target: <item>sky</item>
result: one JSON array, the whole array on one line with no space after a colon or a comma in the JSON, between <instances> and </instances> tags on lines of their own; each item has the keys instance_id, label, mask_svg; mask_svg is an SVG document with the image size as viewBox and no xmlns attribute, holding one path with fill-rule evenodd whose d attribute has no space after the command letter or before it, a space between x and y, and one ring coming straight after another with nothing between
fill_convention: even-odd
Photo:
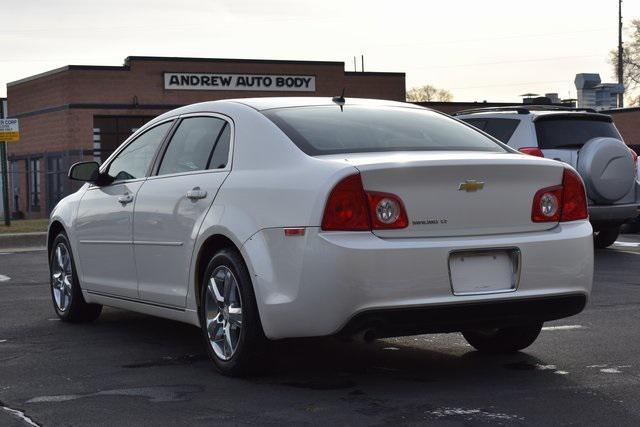
<instances>
[{"instance_id":1,"label":"sky","mask_svg":"<svg viewBox=\"0 0 640 427\"><path fill-rule=\"evenodd\" d=\"M520 101L519 94L558 92L561 98L575 97L574 76L580 72L599 72L604 81L615 81L608 63L609 51L617 46L617 0L538 0L534 2L495 0L418 1L280 0L54 0L21 0L0 6L0 97L6 96L6 83L69 64L98 65L121 65L127 56L165 56L344 61L346 70L353 71L353 57L364 56L365 71L406 72L407 88L429 84L452 91L455 101ZM640 0L625 0L622 5L626 28L632 18L640 18Z\"/></svg>"}]
</instances>

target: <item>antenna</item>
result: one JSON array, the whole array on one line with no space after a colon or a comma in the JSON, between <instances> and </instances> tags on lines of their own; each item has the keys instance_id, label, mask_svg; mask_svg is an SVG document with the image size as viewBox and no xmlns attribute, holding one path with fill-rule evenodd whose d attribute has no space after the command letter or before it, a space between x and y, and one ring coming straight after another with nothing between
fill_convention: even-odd
<instances>
[{"instance_id":1,"label":"antenna","mask_svg":"<svg viewBox=\"0 0 640 427\"><path fill-rule=\"evenodd\" d=\"M333 102L340 106L341 112L343 111L343 108L346 101L344 97L345 91L345 89L344 86L342 92L340 96L334 96L332 99Z\"/></svg>"}]
</instances>

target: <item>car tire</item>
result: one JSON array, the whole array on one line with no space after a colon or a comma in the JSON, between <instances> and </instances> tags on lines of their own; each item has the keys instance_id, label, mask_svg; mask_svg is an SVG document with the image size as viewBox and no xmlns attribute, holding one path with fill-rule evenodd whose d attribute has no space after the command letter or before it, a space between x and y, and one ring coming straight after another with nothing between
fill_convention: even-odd
<instances>
[{"instance_id":1,"label":"car tire","mask_svg":"<svg viewBox=\"0 0 640 427\"><path fill-rule=\"evenodd\" d=\"M464 331L463 335L467 342L479 352L490 353L510 353L519 351L529 346L536 340L540 333L542 326L541 321L540 323L502 328L472 330Z\"/></svg>"},{"instance_id":2,"label":"car tire","mask_svg":"<svg viewBox=\"0 0 640 427\"><path fill-rule=\"evenodd\" d=\"M223 249L210 259L202 279L200 298L200 319L202 334L209 358L220 373L230 376L246 376L260 373L264 368L267 357L267 341L262 328L250 275L242 258L237 252L231 249Z\"/></svg>"},{"instance_id":3,"label":"car tire","mask_svg":"<svg viewBox=\"0 0 640 427\"><path fill-rule=\"evenodd\" d=\"M63 232L57 235L53 242L51 252L49 256L50 284L51 295L54 309L58 317L63 321L76 323L89 322L96 320L100 316L102 309L102 305L96 304L90 304L86 302L83 296L76 271L74 258L71 250L71 246L65 233Z\"/></svg>"},{"instance_id":4,"label":"car tire","mask_svg":"<svg viewBox=\"0 0 640 427\"><path fill-rule=\"evenodd\" d=\"M618 237L620 232L620 226L611 227L601 228L594 232L594 246L599 249L603 249L608 247L612 245L616 241Z\"/></svg>"}]
</instances>

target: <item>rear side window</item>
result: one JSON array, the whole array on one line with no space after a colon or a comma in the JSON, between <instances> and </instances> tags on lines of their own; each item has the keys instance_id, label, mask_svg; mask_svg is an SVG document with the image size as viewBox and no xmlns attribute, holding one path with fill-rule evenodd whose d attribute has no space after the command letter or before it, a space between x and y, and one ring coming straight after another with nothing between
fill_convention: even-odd
<instances>
[{"instance_id":1,"label":"rear side window","mask_svg":"<svg viewBox=\"0 0 640 427\"><path fill-rule=\"evenodd\" d=\"M220 161L213 162L211 161L218 149L217 145L228 127L227 122L221 119L212 117L191 117L182 120L172 138L167 148L159 168L158 175L197 171L212 168L218 168ZM225 150L228 156L228 140Z\"/></svg>"},{"instance_id":2,"label":"rear side window","mask_svg":"<svg viewBox=\"0 0 640 427\"><path fill-rule=\"evenodd\" d=\"M353 106L346 104L342 110L338 105L283 108L267 110L262 113L272 121L305 153L311 156L347 153L374 152L452 150L506 152L504 148L480 133L443 115L427 110L409 108Z\"/></svg>"},{"instance_id":3,"label":"rear side window","mask_svg":"<svg viewBox=\"0 0 640 427\"><path fill-rule=\"evenodd\" d=\"M480 129L506 144L514 133L520 122L520 120L514 119L492 118L479 118L477 119L461 119L464 121L479 129Z\"/></svg>"},{"instance_id":4,"label":"rear side window","mask_svg":"<svg viewBox=\"0 0 640 427\"><path fill-rule=\"evenodd\" d=\"M535 123L539 148L544 149L567 148L581 147L588 141L593 138L600 137L610 137L623 140L612 122L607 118L600 119L586 118L549 117L549 118L538 119Z\"/></svg>"}]
</instances>

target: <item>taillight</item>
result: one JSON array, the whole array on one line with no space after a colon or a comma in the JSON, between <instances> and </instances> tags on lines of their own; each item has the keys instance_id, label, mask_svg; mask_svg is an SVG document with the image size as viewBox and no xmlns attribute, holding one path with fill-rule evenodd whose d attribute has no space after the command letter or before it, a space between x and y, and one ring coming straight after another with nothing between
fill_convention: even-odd
<instances>
[{"instance_id":1,"label":"taillight","mask_svg":"<svg viewBox=\"0 0 640 427\"><path fill-rule=\"evenodd\" d=\"M519 149L521 153L538 157L540 157L544 158L544 154L543 154L542 150L536 147L523 147Z\"/></svg>"},{"instance_id":2,"label":"taillight","mask_svg":"<svg viewBox=\"0 0 640 427\"><path fill-rule=\"evenodd\" d=\"M564 169L562 185L542 189L537 192L534 197L532 209L532 222L564 222L584 219L588 218L588 211L586 199L585 188L581 178L577 173L570 169Z\"/></svg>"},{"instance_id":3,"label":"taillight","mask_svg":"<svg viewBox=\"0 0 640 427\"><path fill-rule=\"evenodd\" d=\"M340 181L333 189L330 194L326 204L322 224L322 230L363 231L371 229L369 214L367 207L367 202L362 183L360 174L355 174L347 177Z\"/></svg>"},{"instance_id":4,"label":"taillight","mask_svg":"<svg viewBox=\"0 0 640 427\"><path fill-rule=\"evenodd\" d=\"M392 194L379 192L366 192L369 204L369 210L372 221L373 229L395 229L407 227L408 223L407 215L401 200L396 196Z\"/></svg>"},{"instance_id":5,"label":"taillight","mask_svg":"<svg viewBox=\"0 0 640 427\"><path fill-rule=\"evenodd\" d=\"M369 231L373 229L395 229L408 227L408 218L403 204L399 197L389 193L375 192L368 192L364 190L360 174L355 174L342 179L332 190L327 201L322 222L322 229L328 231Z\"/></svg>"},{"instance_id":6,"label":"taillight","mask_svg":"<svg viewBox=\"0 0 640 427\"><path fill-rule=\"evenodd\" d=\"M584 219L588 219L588 211L585 188L584 184L581 178L577 173L570 169L565 169L563 176L563 200L561 221L571 221Z\"/></svg>"}]
</instances>

